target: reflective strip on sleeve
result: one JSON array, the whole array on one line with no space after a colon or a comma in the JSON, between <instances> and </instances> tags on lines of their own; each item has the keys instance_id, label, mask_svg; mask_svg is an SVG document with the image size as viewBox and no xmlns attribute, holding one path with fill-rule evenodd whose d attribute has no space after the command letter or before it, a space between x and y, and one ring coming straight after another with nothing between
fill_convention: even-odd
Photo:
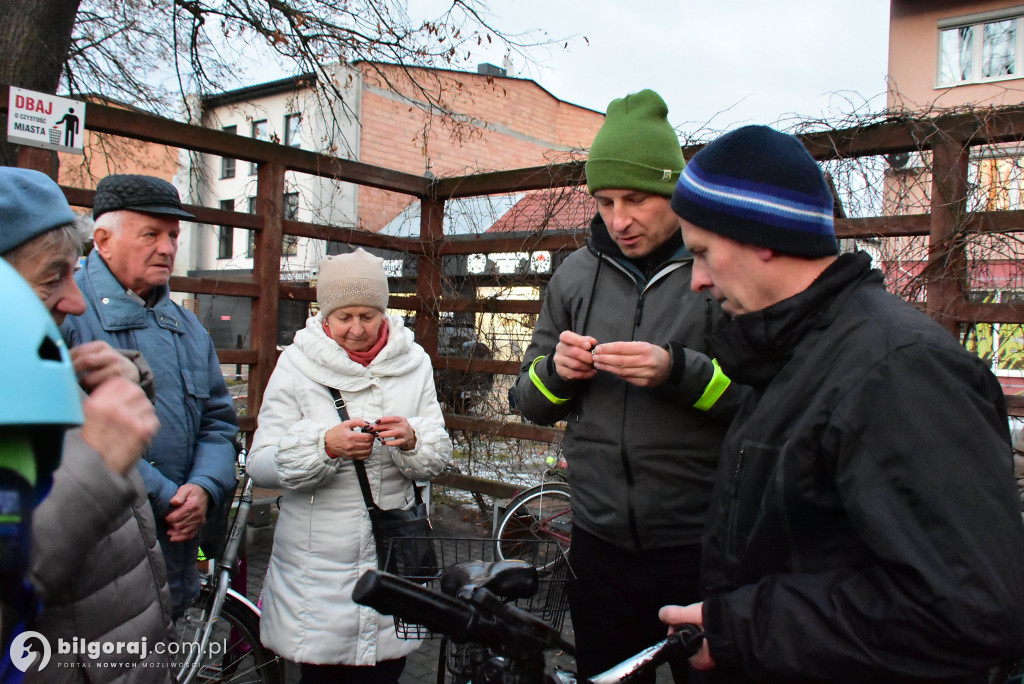
<instances>
[{"instance_id":1,"label":"reflective strip on sleeve","mask_svg":"<svg viewBox=\"0 0 1024 684\"><path fill-rule=\"evenodd\" d=\"M731 379L727 377L720 367L717 359L712 359L713 375L703 394L693 406L696 410L706 411L713 407L731 383Z\"/></svg>"},{"instance_id":2,"label":"reflective strip on sleeve","mask_svg":"<svg viewBox=\"0 0 1024 684\"><path fill-rule=\"evenodd\" d=\"M553 394L549 389L545 387L541 379L535 371L535 366L546 357L542 355L537 357L531 364L529 371L529 377L537 389L553 404L558 405L568 402L571 398L560 398Z\"/></svg>"}]
</instances>

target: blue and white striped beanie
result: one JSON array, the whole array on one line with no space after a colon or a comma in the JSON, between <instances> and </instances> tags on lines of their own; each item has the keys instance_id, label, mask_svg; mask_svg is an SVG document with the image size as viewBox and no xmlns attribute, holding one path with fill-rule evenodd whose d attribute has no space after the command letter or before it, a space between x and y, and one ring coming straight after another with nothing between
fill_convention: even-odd
<instances>
[{"instance_id":1,"label":"blue and white striped beanie","mask_svg":"<svg viewBox=\"0 0 1024 684\"><path fill-rule=\"evenodd\" d=\"M816 162L796 137L778 132L766 126L750 125L722 135L697 153L684 168L671 199L671 207L683 219L701 228L741 242L766 247L784 253L808 257L821 257L838 254L838 247L833 228L834 200L826 181Z\"/></svg>"}]
</instances>

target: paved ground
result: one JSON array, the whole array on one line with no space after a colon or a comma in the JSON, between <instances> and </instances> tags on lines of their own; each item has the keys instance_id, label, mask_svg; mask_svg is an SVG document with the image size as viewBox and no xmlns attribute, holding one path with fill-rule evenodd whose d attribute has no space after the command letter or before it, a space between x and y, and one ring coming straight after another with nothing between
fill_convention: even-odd
<instances>
[{"instance_id":1,"label":"paved ground","mask_svg":"<svg viewBox=\"0 0 1024 684\"><path fill-rule=\"evenodd\" d=\"M432 523L436 534L441 537L473 538L486 539L490 534L490 521L481 521L476 507L463 507L434 505L432 515ZM248 551L248 580L249 596L254 600L259 594L272 547L273 524L250 528L250 543ZM408 657L406 668L401 679L401 684L434 684L437 680L438 658L440 639L423 640L421 647ZM286 663L286 684L298 684L298 667L291 663ZM556 654L552 659L561 667L571 668L574 662L570 657ZM573 641L572 624L566 616L563 634L568 640ZM271 501L274 493L265 490L256 492L257 500ZM672 681L665 668L666 672L659 672L658 683L664 684ZM450 564L454 554L440 560L443 565ZM460 545L460 561L466 547ZM449 546L442 553L453 554Z\"/></svg>"}]
</instances>

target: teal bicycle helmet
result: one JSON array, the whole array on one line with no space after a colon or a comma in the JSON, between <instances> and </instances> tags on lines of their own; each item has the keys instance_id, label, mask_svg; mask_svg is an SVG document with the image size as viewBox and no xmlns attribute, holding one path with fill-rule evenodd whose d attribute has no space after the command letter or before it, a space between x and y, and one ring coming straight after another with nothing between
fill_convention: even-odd
<instances>
[{"instance_id":1,"label":"teal bicycle helmet","mask_svg":"<svg viewBox=\"0 0 1024 684\"><path fill-rule=\"evenodd\" d=\"M2 391L0 395L0 426L76 426L83 422L80 392L68 350L53 320L34 291L12 266L0 258L0 292L4 293L6 312L0 316L0 356L4 361L0 370Z\"/></svg>"},{"instance_id":2,"label":"teal bicycle helmet","mask_svg":"<svg viewBox=\"0 0 1024 684\"><path fill-rule=\"evenodd\" d=\"M0 358L4 359L0 372L0 604L20 614L26 612L23 605L32 594L23 582L30 556L32 509L50 490L53 473L60 463L65 429L83 423L80 391L69 353L52 318L34 291L10 264L0 258L0 290L5 296L4 314L0 314Z\"/></svg>"}]
</instances>

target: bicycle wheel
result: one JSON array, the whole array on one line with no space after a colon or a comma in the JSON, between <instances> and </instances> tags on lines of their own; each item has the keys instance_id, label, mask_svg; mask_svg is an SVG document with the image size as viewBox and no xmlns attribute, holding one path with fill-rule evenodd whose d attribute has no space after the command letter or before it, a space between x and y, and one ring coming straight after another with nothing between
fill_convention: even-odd
<instances>
[{"instance_id":1,"label":"bicycle wheel","mask_svg":"<svg viewBox=\"0 0 1024 684\"><path fill-rule=\"evenodd\" d=\"M498 559L523 559L536 566L539 571L550 569L560 558L555 554L546 553L547 549L536 543L540 541L556 542L564 553L568 553L572 527L571 492L569 485L561 482L552 482L535 486L522 492L511 500L494 532L495 554Z\"/></svg>"},{"instance_id":2,"label":"bicycle wheel","mask_svg":"<svg viewBox=\"0 0 1024 684\"><path fill-rule=\"evenodd\" d=\"M225 598L220 617L216 624L192 682L244 684L277 684L283 680L282 661L264 647L259 639L259 611L236 596L229 593ZM171 657L180 664L195 650L205 627L209 609L213 602L213 591L205 587L199 599L174 625L178 639L178 652ZM176 671L180 682L185 677Z\"/></svg>"}]
</instances>

